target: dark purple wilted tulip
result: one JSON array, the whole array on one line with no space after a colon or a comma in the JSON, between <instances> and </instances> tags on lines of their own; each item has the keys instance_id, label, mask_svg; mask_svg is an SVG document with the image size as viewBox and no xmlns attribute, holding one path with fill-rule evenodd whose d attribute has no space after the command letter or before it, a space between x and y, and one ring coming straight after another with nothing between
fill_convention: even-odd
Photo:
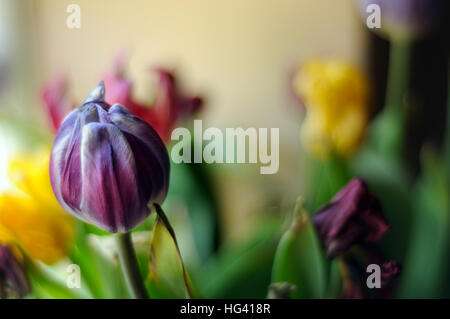
<instances>
[{"instance_id":1,"label":"dark purple wilted tulip","mask_svg":"<svg viewBox=\"0 0 450 319\"><path fill-rule=\"evenodd\" d=\"M355 244L372 243L380 240L390 227L382 213L381 205L378 199L370 193L366 184L361 178L353 178L347 185L338 192L328 204L318 210L313 219L313 220L326 251L328 257L332 258L346 251Z\"/></svg>"},{"instance_id":2,"label":"dark purple wilted tulip","mask_svg":"<svg viewBox=\"0 0 450 319\"><path fill-rule=\"evenodd\" d=\"M383 263L381 267L381 287L384 288L388 288L388 286L392 284L393 280L399 276L401 272L402 268L401 264L397 261L390 261Z\"/></svg>"},{"instance_id":3,"label":"dark purple wilted tulip","mask_svg":"<svg viewBox=\"0 0 450 319\"><path fill-rule=\"evenodd\" d=\"M396 279L400 276L402 269L401 265L398 261L392 260L380 264L381 268L381 281L379 289L374 289L372 297L379 299L387 299L392 298L395 290L396 283Z\"/></svg>"},{"instance_id":4,"label":"dark purple wilted tulip","mask_svg":"<svg viewBox=\"0 0 450 319\"><path fill-rule=\"evenodd\" d=\"M372 29L395 40L410 40L421 36L425 34L435 27L439 23L440 17L444 11L445 1L439 0L355 0L358 2L359 10L364 20L371 14L366 11L368 6L372 4L378 5L380 9L381 27Z\"/></svg>"},{"instance_id":5,"label":"dark purple wilted tulip","mask_svg":"<svg viewBox=\"0 0 450 319\"><path fill-rule=\"evenodd\" d=\"M349 259L343 258L343 266L345 270L343 281L343 289L340 298L346 299L381 298L391 298L394 290L395 280L401 273L401 264L397 261L390 261L382 263L374 263L381 266L381 278L380 287L376 289L362 289L366 284L367 277L368 275L366 271L367 265L363 267L358 261L352 258Z\"/></svg>"},{"instance_id":6,"label":"dark purple wilted tulip","mask_svg":"<svg viewBox=\"0 0 450 319\"><path fill-rule=\"evenodd\" d=\"M52 187L58 201L68 212L81 219L111 233L130 231L144 220L150 213L148 205L154 203L161 204L165 198L168 190L169 176L169 159L164 143L152 127L142 119L133 115L124 107L118 104L110 105L104 101L105 89L102 81L91 93L83 104L68 114L61 124L54 142L50 160L50 174Z\"/></svg>"},{"instance_id":7,"label":"dark purple wilted tulip","mask_svg":"<svg viewBox=\"0 0 450 319\"><path fill-rule=\"evenodd\" d=\"M0 298L5 298L9 296L23 297L27 295L30 291L29 282L23 266L17 259L9 246L0 243Z\"/></svg>"}]
</instances>

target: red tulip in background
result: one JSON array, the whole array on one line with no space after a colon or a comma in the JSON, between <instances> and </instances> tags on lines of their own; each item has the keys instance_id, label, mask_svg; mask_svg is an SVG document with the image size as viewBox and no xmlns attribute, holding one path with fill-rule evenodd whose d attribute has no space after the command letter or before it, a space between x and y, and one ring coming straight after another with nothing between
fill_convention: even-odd
<instances>
[{"instance_id":1,"label":"red tulip in background","mask_svg":"<svg viewBox=\"0 0 450 319\"><path fill-rule=\"evenodd\" d=\"M158 83L155 89L155 97L153 103L146 104L136 100L133 94L133 83L125 74L125 59L124 55L119 55L114 64L113 68L103 78L106 89L106 101L110 104L118 103L123 105L133 114L143 119L151 125L158 133L163 140L167 142L170 136L172 129L181 122L199 111L203 104L203 100L197 96L191 97L183 94L179 88L175 75L166 69L162 68L151 69L151 72L155 73L158 78ZM56 132L60 124L64 118L76 104L71 102L68 96L68 86L67 79L63 76L58 76L46 85L43 91L42 97L44 102L46 112L51 122L52 129Z\"/></svg>"}]
</instances>

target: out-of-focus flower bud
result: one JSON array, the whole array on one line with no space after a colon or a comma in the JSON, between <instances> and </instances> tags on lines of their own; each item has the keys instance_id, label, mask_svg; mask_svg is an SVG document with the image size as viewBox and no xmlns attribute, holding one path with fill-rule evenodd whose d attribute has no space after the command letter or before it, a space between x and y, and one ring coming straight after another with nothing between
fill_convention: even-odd
<instances>
[{"instance_id":1,"label":"out-of-focus flower bud","mask_svg":"<svg viewBox=\"0 0 450 319\"><path fill-rule=\"evenodd\" d=\"M356 0L360 14L365 22L370 14L367 11L368 6L372 4L380 6L380 14L381 24L380 28L371 29L384 36L386 36L392 40L401 41L409 41L422 36L429 32L439 24L440 18L446 4L441 0Z\"/></svg>"},{"instance_id":2,"label":"out-of-focus flower bud","mask_svg":"<svg viewBox=\"0 0 450 319\"><path fill-rule=\"evenodd\" d=\"M125 52L121 52L116 58L110 71L102 77L107 89L105 93L105 101L108 103L117 103L124 106L133 114L142 118L142 113L149 107L139 103L133 98L132 94L133 84L131 80L126 77L126 56Z\"/></svg>"},{"instance_id":3,"label":"out-of-focus flower bud","mask_svg":"<svg viewBox=\"0 0 450 319\"><path fill-rule=\"evenodd\" d=\"M22 263L18 260L18 256L16 256L10 246L2 244L0 244L0 298L5 298L13 296L21 298L25 296L29 293L30 289L29 282Z\"/></svg>"},{"instance_id":4,"label":"out-of-focus flower bud","mask_svg":"<svg viewBox=\"0 0 450 319\"><path fill-rule=\"evenodd\" d=\"M132 94L132 82L125 76L125 57L122 53L116 60L111 72L110 72L103 77L107 89L105 100L110 103L118 103L123 105L127 108L135 115L140 117L149 123L157 131L161 138L165 141L169 139L172 129L181 122L199 111L204 103L200 97L190 97L183 94L179 88L175 76L169 71L163 68L151 69L158 76L158 83L156 87L155 98L153 104L144 104L137 101Z\"/></svg>"},{"instance_id":5,"label":"out-of-focus flower bud","mask_svg":"<svg viewBox=\"0 0 450 319\"><path fill-rule=\"evenodd\" d=\"M153 103L144 104L138 101L133 95L133 83L126 75L126 55L122 52L116 59L112 68L103 78L105 85L108 89L105 96L105 102L112 104L116 103L124 106L133 114L148 122L165 142L169 140L172 129L186 119L200 111L203 104L203 100L197 96L192 97L184 94L180 89L175 76L172 72L162 68L151 69L152 73L156 74L158 82L155 88L155 95ZM65 116L71 111L76 104L71 102L68 96L68 87L66 78L62 76L57 76L49 84L45 86L42 95L46 113L51 123L52 128L56 132Z\"/></svg>"},{"instance_id":6,"label":"out-of-focus flower bud","mask_svg":"<svg viewBox=\"0 0 450 319\"><path fill-rule=\"evenodd\" d=\"M198 112L202 106L203 102L200 97L187 97L181 94L178 88L174 75L167 70L159 68L154 71L158 74L159 81L155 101L152 108L153 114L147 118L149 122L157 127L160 134L165 141L170 137L171 131L181 121Z\"/></svg>"},{"instance_id":7,"label":"out-of-focus flower bud","mask_svg":"<svg viewBox=\"0 0 450 319\"><path fill-rule=\"evenodd\" d=\"M42 98L44 102L45 110L51 124L51 126L54 132L58 131L59 126L66 115L73 109L73 105L69 98L67 94L68 88L67 79L62 75L54 78L49 84L44 87L42 94Z\"/></svg>"},{"instance_id":8,"label":"out-of-focus flower bud","mask_svg":"<svg viewBox=\"0 0 450 319\"><path fill-rule=\"evenodd\" d=\"M326 251L328 258L332 258L347 251L352 245L367 243L372 243L381 239L390 227L383 215L380 202L374 195L370 193L366 184L361 178L353 178L347 185L338 192L328 204L318 210L313 219L313 220Z\"/></svg>"},{"instance_id":9,"label":"out-of-focus flower bud","mask_svg":"<svg viewBox=\"0 0 450 319\"><path fill-rule=\"evenodd\" d=\"M306 108L306 115L301 130L301 140L308 150L318 157L325 157L334 151L343 156L351 155L360 144L364 136L368 120L368 108L369 86L368 81L362 72L351 65L343 62L330 60L330 61L314 59L303 63L295 74L293 82L293 88L302 101Z\"/></svg>"},{"instance_id":10,"label":"out-of-focus flower bud","mask_svg":"<svg viewBox=\"0 0 450 319\"><path fill-rule=\"evenodd\" d=\"M53 147L50 160L50 173L52 188L59 202L68 212L81 219L111 233L129 231L142 222L150 213L148 204L164 202L168 189L170 164L166 148L158 135L150 125L138 117L133 115L124 107L118 104L110 105L104 101L105 88L102 81L86 99L85 103L74 110L64 119L58 131Z\"/></svg>"}]
</instances>

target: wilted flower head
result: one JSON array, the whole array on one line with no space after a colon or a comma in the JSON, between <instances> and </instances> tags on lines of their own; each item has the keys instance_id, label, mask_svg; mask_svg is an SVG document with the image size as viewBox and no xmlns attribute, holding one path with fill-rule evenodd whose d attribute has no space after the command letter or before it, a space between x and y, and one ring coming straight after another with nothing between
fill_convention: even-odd
<instances>
[{"instance_id":1,"label":"wilted flower head","mask_svg":"<svg viewBox=\"0 0 450 319\"><path fill-rule=\"evenodd\" d=\"M9 174L11 180L18 190L11 190L0 194L0 243L12 245L32 259L36 259L48 264L56 263L67 255L74 237L74 226L73 219L65 213L56 200L53 194L48 173L50 153L49 149L44 149L37 153L22 153L10 159Z\"/></svg>"},{"instance_id":2,"label":"wilted flower head","mask_svg":"<svg viewBox=\"0 0 450 319\"><path fill-rule=\"evenodd\" d=\"M357 0L358 9L365 22L369 14L367 11L367 7L372 4L378 5L380 9L381 27L371 29L394 40L408 41L421 36L433 29L440 22L440 16L444 13L445 1L439 0Z\"/></svg>"},{"instance_id":3,"label":"wilted flower head","mask_svg":"<svg viewBox=\"0 0 450 319\"><path fill-rule=\"evenodd\" d=\"M104 77L105 84L108 89L106 93L105 100L110 103L118 103L123 105L129 109L131 113L142 118L150 124L157 131L161 138L165 141L170 137L171 130L178 124L185 119L199 111L203 103L201 97L193 97L185 96L180 90L175 76L168 70L161 68L151 69L158 76L158 84L156 88L154 103L147 105L139 102L132 96L133 83L126 77L125 62L125 57L122 53L116 60L112 71Z\"/></svg>"},{"instance_id":4,"label":"wilted flower head","mask_svg":"<svg viewBox=\"0 0 450 319\"><path fill-rule=\"evenodd\" d=\"M301 139L306 148L317 156L324 157L334 152L344 156L350 155L359 145L363 138L368 120L368 109L369 87L368 81L362 72L351 65L343 62L330 60L330 61L316 59L307 61L300 66L294 77L293 88L306 108L306 115L301 130Z\"/></svg>"},{"instance_id":5,"label":"wilted flower head","mask_svg":"<svg viewBox=\"0 0 450 319\"><path fill-rule=\"evenodd\" d=\"M401 272L401 268L402 270L401 264L397 261L390 261L383 263L381 267L381 285L382 287L386 287L392 283L393 279L395 279Z\"/></svg>"},{"instance_id":6,"label":"wilted flower head","mask_svg":"<svg viewBox=\"0 0 450 319\"><path fill-rule=\"evenodd\" d=\"M58 131L52 150L50 162L50 174L52 187L59 202L68 212L81 219L112 233L129 231L138 225L149 215L150 211L147 205L153 203L162 203L168 191L169 175L169 160L166 148L158 135L151 126L138 117L133 115L124 107L118 104L110 105L104 101L105 89L102 81L88 97L85 102L70 113L63 121Z\"/></svg>"},{"instance_id":7,"label":"wilted flower head","mask_svg":"<svg viewBox=\"0 0 450 319\"><path fill-rule=\"evenodd\" d=\"M155 90L153 103L144 104L138 101L133 95L133 83L126 75L126 70L125 66L126 58L125 54L120 54L116 59L112 68L103 78L105 85L108 89L104 101L110 104L117 103L126 107L130 113L143 119L153 127L164 141L168 141L172 129L181 122L194 114L200 110L203 104L202 99L197 96L191 97L182 93L177 82L175 75L171 72L162 68L150 69L157 76L158 80ZM72 103L68 95L68 90L67 79L63 76L58 76L48 84L44 88L42 96L47 114L54 130L56 132L65 116L71 111L76 104Z\"/></svg>"},{"instance_id":8,"label":"wilted flower head","mask_svg":"<svg viewBox=\"0 0 450 319\"><path fill-rule=\"evenodd\" d=\"M42 98L44 102L45 109L52 128L55 133L58 129L60 124L66 115L73 109L73 105L68 96L68 85L66 77L62 75L59 75L52 80L48 85L44 87L42 94Z\"/></svg>"},{"instance_id":9,"label":"wilted flower head","mask_svg":"<svg viewBox=\"0 0 450 319\"><path fill-rule=\"evenodd\" d=\"M332 258L347 251L352 245L367 243L372 243L381 239L390 227L383 215L380 202L375 196L370 193L366 184L361 178L353 178L347 185L338 192L328 204L318 210L313 219L313 220L326 251L328 257Z\"/></svg>"},{"instance_id":10,"label":"wilted flower head","mask_svg":"<svg viewBox=\"0 0 450 319\"><path fill-rule=\"evenodd\" d=\"M0 244L0 299L12 296L19 297L23 297L27 295L30 291L29 282L22 263L18 260L18 256L14 254L14 253L10 246Z\"/></svg>"},{"instance_id":11,"label":"wilted flower head","mask_svg":"<svg viewBox=\"0 0 450 319\"><path fill-rule=\"evenodd\" d=\"M368 275L367 268L367 264L359 264L357 260L353 258L344 258L340 261L343 284L342 291L340 298L347 299L379 298L388 298L392 297L393 289L395 285L395 279L401 274L401 264L397 261L388 261L383 263L379 261L373 264L380 265L380 286L375 289L364 289L367 285L367 279Z\"/></svg>"}]
</instances>

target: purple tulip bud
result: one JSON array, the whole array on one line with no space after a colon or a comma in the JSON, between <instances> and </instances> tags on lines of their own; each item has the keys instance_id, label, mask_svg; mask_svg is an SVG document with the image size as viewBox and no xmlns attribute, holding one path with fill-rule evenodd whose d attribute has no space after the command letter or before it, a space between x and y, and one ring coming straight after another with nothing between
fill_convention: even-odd
<instances>
[{"instance_id":1,"label":"purple tulip bud","mask_svg":"<svg viewBox=\"0 0 450 319\"><path fill-rule=\"evenodd\" d=\"M168 189L170 167L167 151L161 139L152 127L140 118L133 115L124 107L118 104L110 105L104 101L105 91L104 85L102 81L87 97L85 103L75 109L63 120L54 142L50 160L50 174L52 187L58 201L67 211L80 219L112 233L129 231L142 222L150 213L149 204L156 203L161 204L165 199Z\"/></svg>"},{"instance_id":2,"label":"purple tulip bud","mask_svg":"<svg viewBox=\"0 0 450 319\"><path fill-rule=\"evenodd\" d=\"M0 243L0 299L10 296L23 297L29 293L30 289L29 282L23 266L17 259L9 246Z\"/></svg>"},{"instance_id":3,"label":"purple tulip bud","mask_svg":"<svg viewBox=\"0 0 450 319\"><path fill-rule=\"evenodd\" d=\"M372 29L378 31L382 34L388 36L392 39L399 40L410 40L422 36L434 28L440 22L440 18L445 8L445 1L439 0L357 0L361 15L365 20L369 14L366 10L370 4L378 5L380 9L381 27Z\"/></svg>"},{"instance_id":4,"label":"purple tulip bud","mask_svg":"<svg viewBox=\"0 0 450 319\"><path fill-rule=\"evenodd\" d=\"M381 205L378 199L370 193L366 184L361 178L354 178L334 196L330 203L321 208L314 216L313 221L318 231L320 237L325 247L328 257L332 258L346 251L353 245L365 243L372 243L381 239L390 227L382 213Z\"/></svg>"}]
</instances>

